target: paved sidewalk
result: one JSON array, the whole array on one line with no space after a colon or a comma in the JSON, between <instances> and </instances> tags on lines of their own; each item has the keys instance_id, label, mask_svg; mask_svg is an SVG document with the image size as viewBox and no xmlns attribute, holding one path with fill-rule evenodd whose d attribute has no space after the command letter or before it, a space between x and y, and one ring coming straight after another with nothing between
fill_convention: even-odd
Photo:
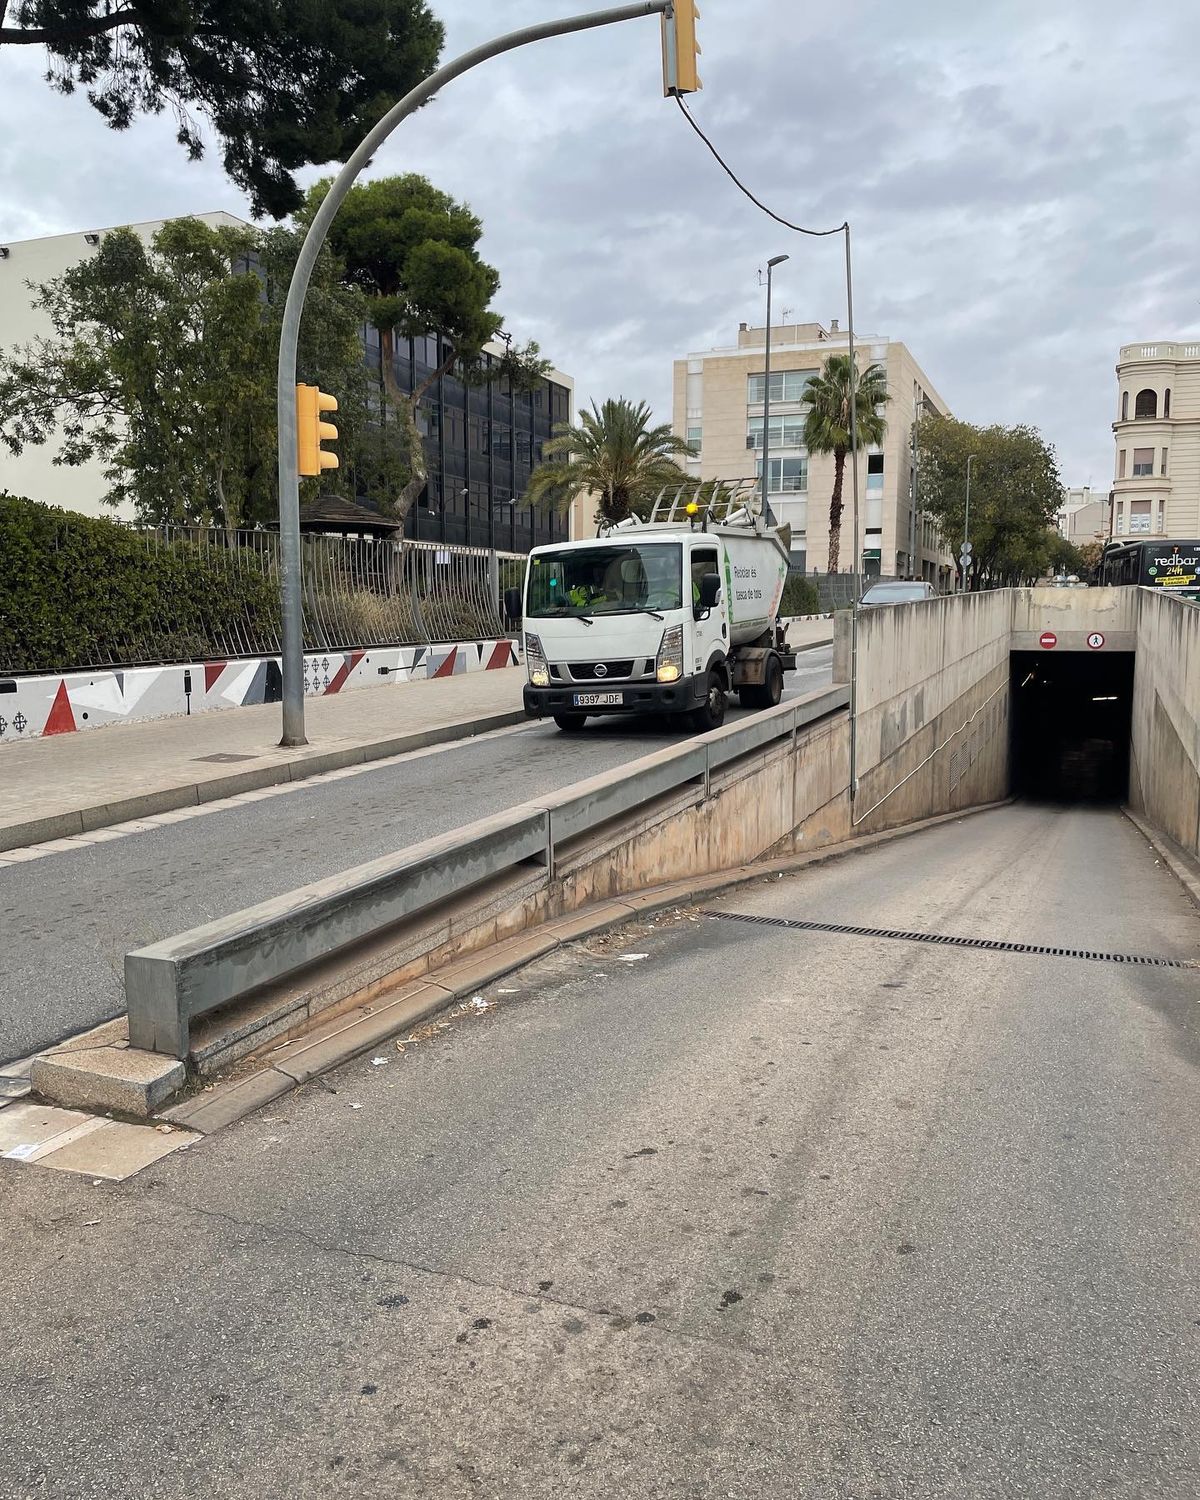
<instances>
[{"instance_id":1,"label":"paved sidewalk","mask_svg":"<svg viewBox=\"0 0 1200 1500\"><path fill-rule=\"evenodd\" d=\"M0 747L0 851L70 836L131 819L169 811L500 728L522 720L523 669L515 668L366 689L343 695L306 699L307 747L281 749L281 705L269 704L97 729Z\"/></svg>"},{"instance_id":2,"label":"paved sidewalk","mask_svg":"<svg viewBox=\"0 0 1200 1500\"><path fill-rule=\"evenodd\" d=\"M0 853L159 814L498 729L522 721L523 667L384 686L306 700L306 728L310 744L300 749L280 748L281 706L274 703L108 727L0 746ZM812 649L832 641L832 620L817 619L791 623L788 641L798 650Z\"/></svg>"}]
</instances>

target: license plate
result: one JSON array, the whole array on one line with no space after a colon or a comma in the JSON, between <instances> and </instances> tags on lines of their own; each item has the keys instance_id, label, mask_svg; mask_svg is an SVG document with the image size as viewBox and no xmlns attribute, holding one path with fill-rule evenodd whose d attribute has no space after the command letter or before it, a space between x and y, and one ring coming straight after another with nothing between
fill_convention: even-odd
<instances>
[{"instance_id":1,"label":"license plate","mask_svg":"<svg viewBox=\"0 0 1200 1500\"><path fill-rule=\"evenodd\" d=\"M623 693L619 692L600 693L596 692L574 693L573 702L576 708L619 706L623 705Z\"/></svg>"}]
</instances>

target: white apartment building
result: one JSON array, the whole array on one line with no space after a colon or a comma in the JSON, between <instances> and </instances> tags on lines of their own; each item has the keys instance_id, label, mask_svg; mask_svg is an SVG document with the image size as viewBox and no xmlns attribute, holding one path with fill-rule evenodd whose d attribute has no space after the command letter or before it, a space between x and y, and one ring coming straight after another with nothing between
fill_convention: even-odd
<instances>
[{"instance_id":1,"label":"white apartment building","mask_svg":"<svg viewBox=\"0 0 1200 1500\"><path fill-rule=\"evenodd\" d=\"M903 343L879 336L856 337L856 358L860 369L873 362L885 368L889 398L885 442L859 452L860 536L858 549L865 573L895 577L920 576L947 590L953 576L952 558L921 511L918 472L916 510L913 505L913 435L918 417L945 414L948 407ZM827 571L829 551L828 516L834 478L834 456L809 454L803 443L804 387L830 354L847 352L847 336L834 319L828 327L815 323L772 325L768 494L779 523L791 525L793 566L810 574ZM699 479L748 480L762 474L765 328L741 324L736 345L695 352L674 362L673 430L698 448L688 467ZM841 571L851 571L856 550L852 540L851 473L847 462L840 544Z\"/></svg>"},{"instance_id":2,"label":"white apartment building","mask_svg":"<svg viewBox=\"0 0 1200 1500\"><path fill-rule=\"evenodd\" d=\"M1122 347L1116 371L1118 379L1118 412L1113 425L1116 453L1111 520L1112 536L1144 535L1188 540L1200 538L1200 342L1137 343Z\"/></svg>"},{"instance_id":3,"label":"white apartment building","mask_svg":"<svg viewBox=\"0 0 1200 1500\"><path fill-rule=\"evenodd\" d=\"M1107 491L1093 491L1089 485L1062 489L1060 507L1056 515L1056 525L1060 535L1066 540L1077 546L1089 541L1108 539L1109 531L1109 497Z\"/></svg>"},{"instance_id":4,"label":"white apartment building","mask_svg":"<svg viewBox=\"0 0 1200 1500\"><path fill-rule=\"evenodd\" d=\"M34 296L26 283L42 284L59 276L93 253L111 228L17 241L0 242L0 347L7 351L54 332L45 312L34 305ZM60 445L52 442L39 446L28 445L17 457L0 447L0 489L40 502L91 515L121 516L101 503L109 487L104 477L104 463L98 459L76 467L53 464ZM250 227L245 221L221 211L194 215L210 227ZM126 225L148 243L166 221L156 220Z\"/></svg>"}]
</instances>

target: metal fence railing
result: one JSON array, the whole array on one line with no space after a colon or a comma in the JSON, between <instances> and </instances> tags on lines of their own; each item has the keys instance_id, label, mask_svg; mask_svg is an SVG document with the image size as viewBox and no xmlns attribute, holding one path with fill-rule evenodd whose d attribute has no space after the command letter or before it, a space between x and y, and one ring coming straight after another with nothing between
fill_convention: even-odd
<instances>
[{"instance_id":1,"label":"metal fence railing","mask_svg":"<svg viewBox=\"0 0 1200 1500\"><path fill-rule=\"evenodd\" d=\"M105 579L85 578L86 550L76 550L70 519L49 545L62 558L38 574L47 615L61 622L54 639L11 639L0 629L0 674L168 663L211 657L277 656L281 648L279 621L280 537L274 532L175 527L128 531L134 547L104 561ZM315 651L495 638L506 634L502 592L523 576L524 556L463 546L392 539L311 534L302 537L304 648ZM138 587L123 589L114 574L126 568ZM99 591L108 597L99 610L83 598Z\"/></svg>"}]
</instances>

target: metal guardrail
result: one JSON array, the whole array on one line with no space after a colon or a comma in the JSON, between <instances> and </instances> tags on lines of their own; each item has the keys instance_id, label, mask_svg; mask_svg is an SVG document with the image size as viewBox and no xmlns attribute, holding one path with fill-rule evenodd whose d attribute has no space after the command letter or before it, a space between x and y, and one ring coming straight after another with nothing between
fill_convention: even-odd
<instances>
[{"instance_id":1,"label":"metal guardrail","mask_svg":"<svg viewBox=\"0 0 1200 1500\"><path fill-rule=\"evenodd\" d=\"M267 985L278 982L468 888L523 866L541 867L545 884L553 880L557 856L570 841L692 784L699 802L711 795L712 775L747 755L795 737L800 729L849 704L848 688L837 685L767 711L513 809L125 955L125 981L131 1045L184 1059L189 1053L189 1022Z\"/></svg>"}]
</instances>

